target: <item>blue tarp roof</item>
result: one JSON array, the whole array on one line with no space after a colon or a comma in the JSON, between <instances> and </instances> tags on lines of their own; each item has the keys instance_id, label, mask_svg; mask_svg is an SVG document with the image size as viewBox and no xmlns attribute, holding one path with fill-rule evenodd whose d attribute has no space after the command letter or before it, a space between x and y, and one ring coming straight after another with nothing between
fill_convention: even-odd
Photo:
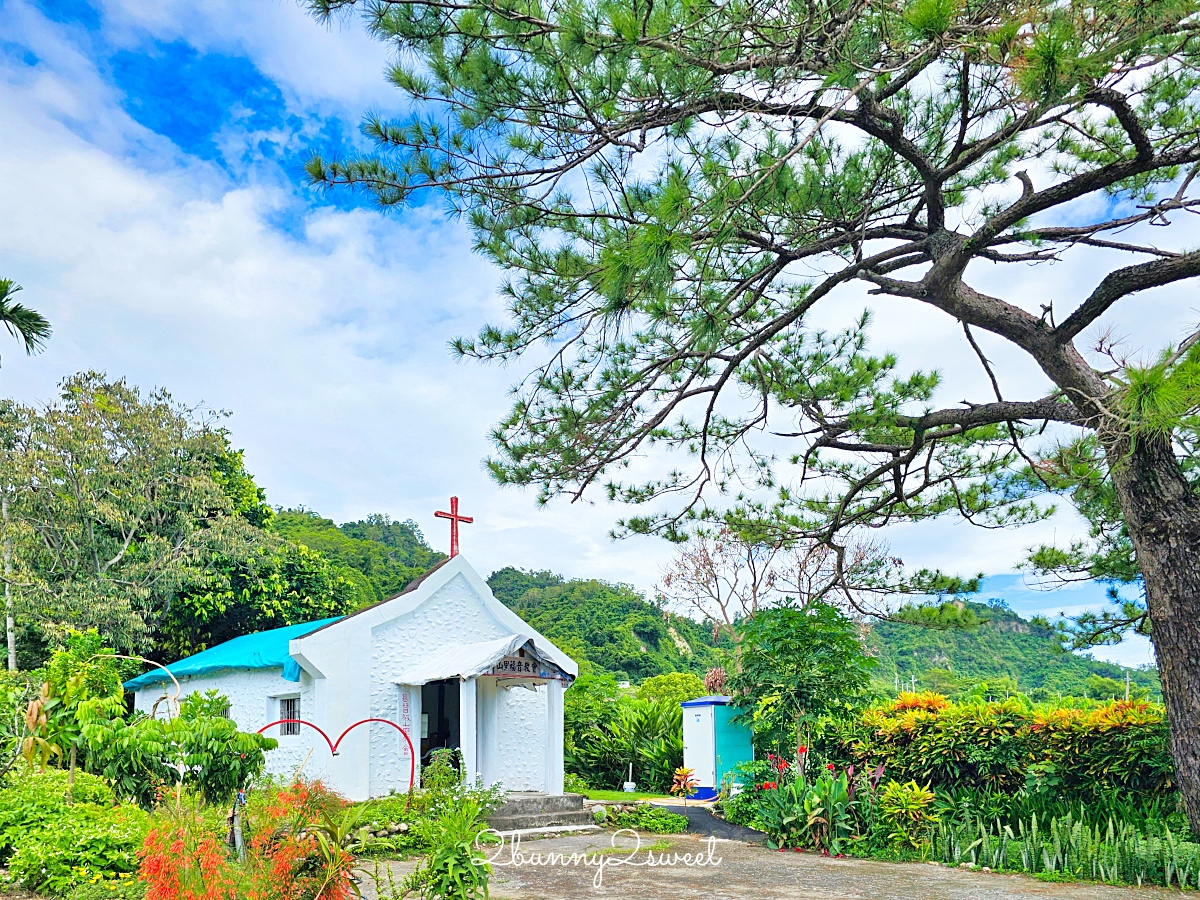
<instances>
[{"instance_id":1,"label":"blue tarp roof","mask_svg":"<svg viewBox=\"0 0 1200 900\"><path fill-rule=\"evenodd\" d=\"M236 638L169 665L168 669L178 678L208 674L220 671L244 669L283 669L283 679L299 682L300 666L289 654L289 642L343 618L339 616L312 622L282 627ZM170 681L170 677L162 669L156 668L124 683L125 690L134 691L151 684Z\"/></svg>"}]
</instances>

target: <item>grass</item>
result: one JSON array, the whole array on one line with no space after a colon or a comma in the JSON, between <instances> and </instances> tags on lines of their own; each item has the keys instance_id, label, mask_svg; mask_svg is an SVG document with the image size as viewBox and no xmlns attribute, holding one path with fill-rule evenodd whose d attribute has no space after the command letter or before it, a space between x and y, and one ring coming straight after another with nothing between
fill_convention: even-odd
<instances>
[{"instance_id":1,"label":"grass","mask_svg":"<svg viewBox=\"0 0 1200 900\"><path fill-rule=\"evenodd\" d=\"M589 789L582 792L587 799L612 802L633 802L638 800L659 799L671 799L669 795L665 795L649 793L606 790L597 790Z\"/></svg>"}]
</instances>

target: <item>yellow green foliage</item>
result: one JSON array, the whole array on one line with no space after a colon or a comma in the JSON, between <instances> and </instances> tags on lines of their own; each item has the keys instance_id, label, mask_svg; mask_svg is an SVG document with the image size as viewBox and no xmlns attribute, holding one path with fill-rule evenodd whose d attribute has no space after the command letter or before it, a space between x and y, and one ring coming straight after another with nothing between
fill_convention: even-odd
<instances>
[{"instance_id":1,"label":"yellow green foliage","mask_svg":"<svg viewBox=\"0 0 1200 900\"><path fill-rule=\"evenodd\" d=\"M884 766L887 777L898 780L915 779L941 788L972 787L1012 791L1046 779L1065 791L1129 789L1162 796L1174 787L1174 772L1168 751L1164 707L1144 701L1114 702L1088 709L1033 706L1023 698L953 703L936 694L903 694L894 701L872 707L835 725L835 751L860 767Z\"/></svg>"}]
</instances>

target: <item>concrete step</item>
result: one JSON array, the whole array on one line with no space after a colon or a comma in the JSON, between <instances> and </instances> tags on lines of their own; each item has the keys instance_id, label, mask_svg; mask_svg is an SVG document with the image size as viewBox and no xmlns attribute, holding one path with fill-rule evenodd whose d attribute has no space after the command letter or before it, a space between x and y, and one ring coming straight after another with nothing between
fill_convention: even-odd
<instances>
[{"instance_id":1,"label":"concrete step","mask_svg":"<svg viewBox=\"0 0 1200 900\"><path fill-rule=\"evenodd\" d=\"M498 817L507 817L547 813L578 811L583 809L584 796L577 794L551 795L538 793L520 792L512 792L507 795L505 803L492 814Z\"/></svg>"},{"instance_id":2,"label":"concrete step","mask_svg":"<svg viewBox=\"0 0 1200 900\"><path fill-rule=\"evenodd\" d=\"M544 829L556 826L586 826L595 824L592 813L587 810L578 809L532 813L517 815L501 815L499 810L488 819L490 827L500 832L521 831L532 829Z\"/></svg>"}]
</instances>

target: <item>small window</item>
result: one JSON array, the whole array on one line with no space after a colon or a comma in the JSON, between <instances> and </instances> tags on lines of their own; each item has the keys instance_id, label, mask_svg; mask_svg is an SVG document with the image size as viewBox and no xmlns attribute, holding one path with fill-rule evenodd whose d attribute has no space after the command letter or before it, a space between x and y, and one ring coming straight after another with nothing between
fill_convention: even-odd
<instances>
[{"instance_id":1,"label":"small window","mask_svg":"<svg viewBox=\"0 0 1200 900\"><path fill-rule=\"evenodd\" d=\"M286 697L280 699L280 719L300 719L300 697ZM300 734L300 722L284 722L280 724L280 735L287 736Z\"/></svg>"}]
</instances>

